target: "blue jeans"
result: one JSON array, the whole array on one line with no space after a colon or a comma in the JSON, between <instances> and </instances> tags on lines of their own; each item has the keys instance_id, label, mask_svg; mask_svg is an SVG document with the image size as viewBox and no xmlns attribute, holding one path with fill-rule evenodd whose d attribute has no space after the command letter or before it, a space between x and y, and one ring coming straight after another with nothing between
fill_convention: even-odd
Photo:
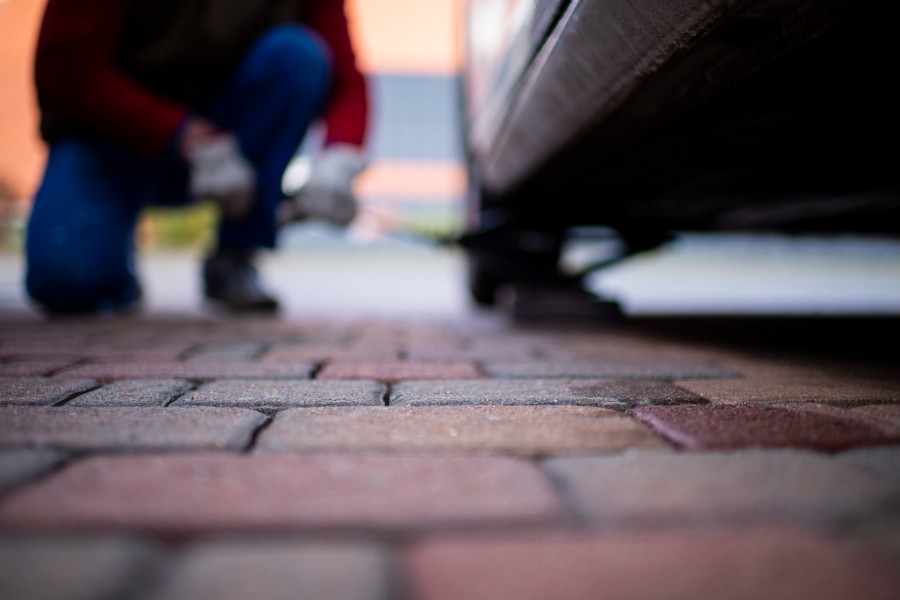
<instances>
[{"instance_id":1,"label":"blue jeans","mask_svg":"<svg viewBox=\"0 0 900 600\"><path fill-rule=\"evenodd\" d=\"M107 141L73 137L51 142L43 178L29 216L26 235L26 289L31 298L50 312L88 312L127 306L141 295L135 272L134 232L141 210L152 205L184 205L192 201L187 192L187 168L172 149L152 160ZM269 30L252 46L224 87L201 113L212 122L235 133L243 152L257 170L257 200L249 214L237 220L220 220L217 243L221 249L244 250L276 247L276 209L283 199L281 183L284 172L322 106L330 81L330 59L321 42L309 31L296 25L282 25Z\"/></svg>"}]
</instances>

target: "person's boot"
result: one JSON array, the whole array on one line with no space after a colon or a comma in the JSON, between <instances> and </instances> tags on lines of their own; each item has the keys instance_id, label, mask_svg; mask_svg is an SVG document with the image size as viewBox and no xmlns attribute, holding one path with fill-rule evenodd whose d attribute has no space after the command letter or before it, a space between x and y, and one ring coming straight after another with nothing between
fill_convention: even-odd
<instances>
[{"instance_id":1,"label":"person's boot","mask_svg":"<svg viewBox=\"0 0 900 600\"><path fill-rule=\"evenodd\" d=\"M204 293L206 298L227 309L236 312L275 312L278 308L278 301L261 288L257 271L252 261L252 254L245 251L219 250L205 259L203 266Z\"/></svg>"}]
</instances>

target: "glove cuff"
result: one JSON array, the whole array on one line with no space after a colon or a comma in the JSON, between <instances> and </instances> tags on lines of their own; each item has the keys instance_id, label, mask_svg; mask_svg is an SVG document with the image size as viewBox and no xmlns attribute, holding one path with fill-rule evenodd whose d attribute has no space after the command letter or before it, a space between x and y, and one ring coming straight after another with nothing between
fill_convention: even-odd
<instances>
[{"instance_id":1,"label":"glove cuff","mask_svg":"<svg viewBox=\"0 0 900 600\"><path fill-rule=\"evenodd\" d=\"M369 160L367 154L361 147L351 144L335 142L325 146L321 151L317 160L322 163L330 163L340 168L350 175L355 176L365 169L369 165Z\"/></svg>"}]
</instances>

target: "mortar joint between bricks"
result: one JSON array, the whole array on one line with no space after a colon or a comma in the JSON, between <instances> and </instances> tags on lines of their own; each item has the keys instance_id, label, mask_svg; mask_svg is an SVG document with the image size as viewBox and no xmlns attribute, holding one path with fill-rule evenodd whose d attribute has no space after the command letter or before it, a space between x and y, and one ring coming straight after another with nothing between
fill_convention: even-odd
<instances>
[{"instance_id":1,"label":"mortar joint between bricks","mask_svg":"<svg viewBox=\"0 0 900 600\"><path fill-rule=\"evenodd\" d=\"M317 379L318 375L326 365L329 362L326 360L313 364L309 376L310 380L314 380Z\"/></svg>"},{"instance_id":2,"label":"mortar joint between bricks","mask_svg":"<svg viewBox=\"0 0 900 600\"><path fill-rule=\"evenodd\" d=\"M394 384L390 382L385 382L385 390L382 398L383 404L386 408L390 406L390 401L391 395L393 391Z\"/></svg>"},{"instance_id":3,"label":"mortar joint between bricks","mask_svg":"<svg viewBox=\"0 0 900 600\"><path fill-rule=\"evenodd\" d=\"M174 394L169 400L163 403L162 407L169 407L179 400L198 389L203 383L199 380L184 380L186 384L186 388L182 391Z\"/></svg>"},{"instance_id":4,"label":"mortar joint between bricks","mask_svg":"<svg viewBox=\"0 0 900 600\"><path fill-rule=\"evenodd\" d=\"M258 361L266 355L271 349L273 345L272 343L264 343L260 343L259 348L249 358L253 361Z\"/></svg>"},{"instance_id":5,"label":"mortar joint between bricks","mask_svg":"<svg viewBox=\"0 0 900 600\"><path fill-rule=\"evenodd\" d=\"M67 371L83 365L91 364L91 360L87 358L83 358L69 364L67 364L58 368L49 370L43 375L46 377L52 377L58 375Z\"/></svg>"},{"instance_id":6,"label":"mortar joint between bricks","mask_svg":"<svg viewBox=\"0 0 900 600\"><path fill-rule=\"evenodd\" d=\"M269 414L263 413L266 418L251 434L246 447L243 453L250 453L253 449L264 430L268 428L274 421L274 414Z\"/></svg>"},{"instance_id":7,"label":"mortar joint between bricks","mask_svg":"<svg viewBox=\"0 0 900 600\"><path fill-rule=\"evenodd\" d=\"M83 390L77 391L68 395L62 399L56 402L51 405L53 407L59 407L63 406L75 398L88 393L89 392L99 389L105 385L104 383L98 383L98 384L87 389Z\"/></svg>"}]
</instances>

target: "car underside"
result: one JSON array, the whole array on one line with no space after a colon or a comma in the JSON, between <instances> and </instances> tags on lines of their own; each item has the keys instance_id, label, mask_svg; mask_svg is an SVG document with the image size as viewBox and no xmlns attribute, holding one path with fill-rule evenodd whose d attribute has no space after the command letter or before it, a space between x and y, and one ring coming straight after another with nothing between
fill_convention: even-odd
<instances>
[{"instance_id":1,"label":"car underside","mask_svg":"<svg viewBox=\"0 0 900 600\"><path fill-rule=\"evenodd\" d=\"M554 17L532 23L532 52L514 82L480 106L466 99L464 136L469 165L469 229L464 239L469 252L473 298L490 305L498 285L508 281L559 282L558 258L568 230L593 224L615 230L622 239L620 258L661 245L679 231L739 231L900 233L900 190L897 147L900 98L895 78L898 41L894 29L899 10L893 2L810 1L618 2L582 1L537 3ZM538 22L545 33L534 37Z\"/></svg>"}]
</instances>

